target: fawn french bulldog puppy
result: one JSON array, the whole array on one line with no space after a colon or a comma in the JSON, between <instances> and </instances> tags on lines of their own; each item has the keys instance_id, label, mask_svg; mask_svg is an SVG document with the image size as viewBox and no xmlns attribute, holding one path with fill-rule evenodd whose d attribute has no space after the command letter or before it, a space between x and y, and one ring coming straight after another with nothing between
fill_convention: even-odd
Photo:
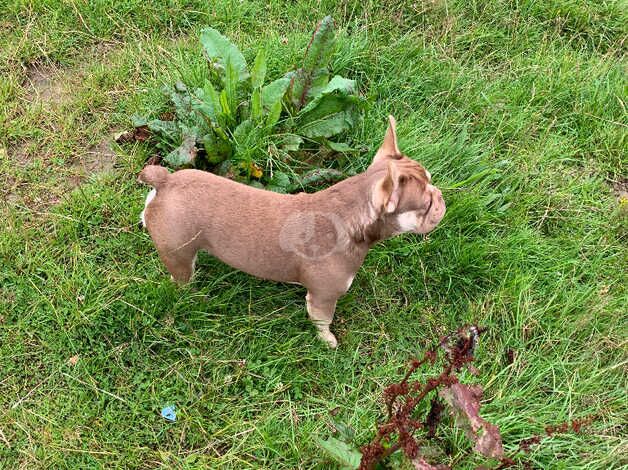
<instances>
[{"instance_id":1,"label":"fawn french bulldog puppy","mask_svg":"<svg viewBox=\"0 0 628 470\"><path fill-rule=\"evenodd\" d=\"M149 193L141 218L154 242L160 257L176 282L183 283L189 281L193 273L197 251L204 250L231 266L258 277L275 281L301 284L307 288L306 303L309 316L318 329L319 337L331 347L337 347L337 340L330 330L337 299L347 292L370 247L378 241L406 232L425 234L434 229L444 216L445 206L440 190L431 184L431 174L418 163L403 155L398 148L394 118L389 115L389 125L383 142L367 170L316 193L282 194L255 188L203 171L187 169L170 174L165 168L153 165L144 168L137 179L155 188Z\"/></svg>"}]
</instances>

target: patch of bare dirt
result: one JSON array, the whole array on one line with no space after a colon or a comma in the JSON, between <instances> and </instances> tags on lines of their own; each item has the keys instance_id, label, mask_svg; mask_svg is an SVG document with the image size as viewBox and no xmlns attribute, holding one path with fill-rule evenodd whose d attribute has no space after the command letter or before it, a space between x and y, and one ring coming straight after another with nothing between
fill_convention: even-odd
<instances>
[{"instance_id":1,"label":"patch of bare dirt","mask_svg":"<svg viewBox=\"0 0 628 470\"><path fill-rule=\"evenodd\" d=\"M28 208L32 213L44 212L48 207L53 206L61 202L65 189L63 184L58 184L53 188L47 188L43 189L30 182L16 180L7 187L0 189L0 197L10 207Z\"/></svg>"},{"instance_id":2,"label":"patch of bare dirt","mask_svg":"<svg viewBox=\"0 0 628 470\"><path fill-rule=\"evenodd\" d=\"M112 149L112 139L106 137L106 139L97 144L90 147L89 148L81 159L82 167L86 175L87 174L110 171L114 168L116 154Z\"/></svg>"},{"instance_id":3,"label":"patch of bare dirt","mask_svg":"<svg viewBox=\"0 0 628 470\"><path fill-rule=\"evenodd\" d=\"M622 178L612 184L615 195L617 199L619 207L623 214L628 214L628 178Z\"/></svg>"},{"instance_id":4,"label":"patch of bare dirt","mask_svg":"<svg viewBox=\"0 0 628 470\"><path fill-rule=\"evenodd\" d=\"M11 142L5 147L0 146L0 159L7 159L15 170L13 175L0 175L0 198L10 206L25 207L35 212L44 211L49 207L57 204L76 188L87 181L91 175L113 171L116 160L116 154L112 147L114 143L114 136L107 136L93 144L82 149L75 149L63 155L45 155L45 150L40 148L40 142L34 139L18 140ZM84 54L89 60L77 62L75 67L65 68L53 63L33 63L25 66L22 84L23 109L18 114L29 108L35 112L42 111L47 120L46 126L55 129L58 114L65 107L71 105L75 96L73 90L83 86L85 67L86 63L102 62L105 57L116 50L114 42L95 47ZM43 165L32 165L36 160ZM54 157L58 157L63 161L57 162Z\"/></svg>"},{"instance_id":5,"label":"patch of bare dirt","mask_svg":"<svg viewBox=\"0 0 628 470\"><path fill-rule=\"evenodd\" d=\"M8 189L4 189L0 190L0 194L2 194L3 198L8 205L11 206L17 205L21 200L20 196L16 193L10 188Z\"/></svg>"},{"instance_id":6,"label":"patch of bare dirt","mask_svg":"<svg viewBox=\"0 0 628 470\"><path fill-rule=\"evenodd\" d=\"M36 64L26 68L26 80L23 86L27 92L26 100L32 102L38 102L45 106L54 106L62 104L69 100L69 96L65 87L61 71L56 66Z\"/></svg>"},{"instance_id":7,"label":"patch of bare dirt","mask_svg":"<svg viewBox=\"0 0 628 470\"><path fill-rule=\"evenodd\" d=\"M613 187L615 194L617 198L620 203L628 203L628 178L624 178L620 180L613 183Z\"/></svg>"},{"instance_id":8,"label":"patch of bare dirt","mask_svg":"<svg viewBox=\"0 0 628 470\"><path fill-rule=\"evenodd\" d=\"M58 204L73 190L85 182L90 175L113 171L116 159L116 152L112 149L113 137L107 137L98 143L91 146L78 155L74 161L67 165L58 169L50 179L43 173L41 178L33 179L6 174L0 176L0 198L10 206L21 206L26 207L35 212L45 212L46 208ZM24 169L28 167L31 162L32 152L27 142L5 149L0 146L0 157L9 159L17 167ZM32 168L26 171L41 171Z\"/></svg>"},{"instance_id":9,"label":"patch of bare dirt","mask_svg":"<svg viewBox=\"0 0 628 470\"><path fill-rule=\"evenodd\" d=\"M16 145L10 146L6 152L7 158L14 164L20 167L26 167L31 161L29 146L27 142L23 142Z\"/></svg>"}]
</instances>

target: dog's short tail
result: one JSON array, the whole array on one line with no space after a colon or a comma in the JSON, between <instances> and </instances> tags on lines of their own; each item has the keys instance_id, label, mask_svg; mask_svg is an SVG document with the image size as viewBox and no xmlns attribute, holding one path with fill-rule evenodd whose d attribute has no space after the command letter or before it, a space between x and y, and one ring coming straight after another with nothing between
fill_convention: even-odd
<instances>
[{"instance_id":1,"label":"dog's short tail","mask_svg":"<svg viewBox=\"0 0 628 470\"><path fill-rule=\"evenodd\" d=\"M167 169L161 166L157 165L148 165L142 170L138 176L138 181L145 183L157 189L164 184L167 180L169 173Z\"/></svg>"}]
</instances>

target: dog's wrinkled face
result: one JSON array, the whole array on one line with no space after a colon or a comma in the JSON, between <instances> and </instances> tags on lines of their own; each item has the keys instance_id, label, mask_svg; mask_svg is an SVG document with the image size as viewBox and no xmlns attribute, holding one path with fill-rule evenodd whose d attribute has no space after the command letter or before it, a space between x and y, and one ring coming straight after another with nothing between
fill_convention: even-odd
<instances>
[{"instance_id":1,"label":"dog's wrinkled face","mask_svg":"<svg viewBox=\"0 0 628 470\"><path fill-rule=\"evenodd\" d=\"M419 165L406 157L402 158L418 166L417 170L422 170L422 177L409 176L404 178L403 173L400 177L401 192L398 205L392 215L398 225L400 233L411 232L425 234L433 230L442 219L446 211L446 207L440 190L431 184L431 175Z\"/></svg>"},{"instance_id":2,"label":"dog's wrinkled face","mask_svg":"<svg viewBox=\"0 0 628 470\"><path fill-rule=\"evenodd\" d=\"M443 218L446 208L441 192L438 188L431 184L431 174L417 162L401 154L397 146L395 123L394 118L389 116L390 123L382 146L378 151L368 171L378 175L377 181L373 188L372 201L374 208L385 222L393 225L392 230L394 234L410 232L425 234L433 230Z\"/></svg>"}]
</instances>

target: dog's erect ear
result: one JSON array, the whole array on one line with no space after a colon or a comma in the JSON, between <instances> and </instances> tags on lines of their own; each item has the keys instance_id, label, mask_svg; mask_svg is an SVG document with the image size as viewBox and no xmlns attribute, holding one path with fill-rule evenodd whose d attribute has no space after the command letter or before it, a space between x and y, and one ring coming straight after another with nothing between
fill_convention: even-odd
<instances>
[{"instance_id":1,"label":"dog's erect ear","mask_svg":"<svg viewBox=\"0 0 628 470\"><path fill-rule=\"evenodd\" d=\"M399 202L400 194L400 180L398 170L393 160L388 162L386 174L384 177L377 181L373 188L372 199L373 206L378 213L391 213L395 211Z\"/></svg>"},{"instance_id":2,"label":"dog's erect ear","mask_svg":"<svg viewBox=\"0 0 628 470\"><path fill-rule=\"evenodd\" d=\"M381 146L378 150L373 160L373 163L378 162L377 161L390 156L397 157L401 155L401 153L397 145L396 126L396 122L393 116L389 114L389 125L385 135L384 140Z\"/></svg>"}]
</instances>

